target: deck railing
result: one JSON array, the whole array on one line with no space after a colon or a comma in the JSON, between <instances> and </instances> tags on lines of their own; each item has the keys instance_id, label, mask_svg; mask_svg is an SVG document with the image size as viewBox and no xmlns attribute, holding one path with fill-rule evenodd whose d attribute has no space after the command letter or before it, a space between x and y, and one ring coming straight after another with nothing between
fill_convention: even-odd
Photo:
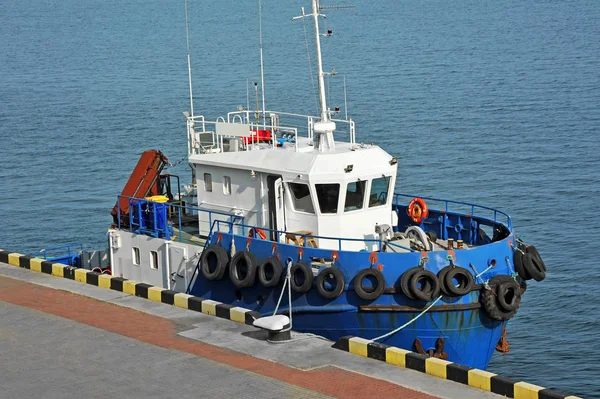
<instances>
[{"instance_id":1,"label":"deck railing","mask_svg":"<svg viewBox=\"0 0 600 399\"><path fill-rule=\"evenodd\" d=\"M80 260L79 257L82 250L83 252L83 244L79 243L74 243L60 246L45 248L39 251L39 252L45 260L53 261L79 267Z\"/></svg>"},{"instance_id":2,"label":"deck railing","mask_svg":"<svg viewBox=\"0 0 600 399\"><path fill-rule=\"evenodd\" d=\"M463 212L459 212L452 208L452 205L467 207L471 212L464 215L466 216L486 220L495 224L501 222L512 232L512 222L510 216L506 213L493 208L475 204L459 201L448 200L430 197L426 197L400 193L395 193L393 199L393 205L399 206L402 205L406 205L400 203L400 198L421 198L426 201L443 204L442 207L437 209L448 214L450 213L463 214ZM485 216L484 212L486 212L492 218ZM500 215L502 218L499 220Z\"/></svg>"},{"instance_id":3,"label":"deck railing","mask_svg":"<svg viewBox=\"0 0 600 399\"><path fill-rule=\"evenodd\" d=\"M342 243L347 242L359 242L367 244L377 244L379 251L385 245L411 252L419 252L410 248L400 245L396 243L380 239L360 238L345 238L324 236L284 231L262 227L252 226L239 223L233 223L221 220L215 220L210 235L211 236L216 232L224 233L246 237L249 235L251 230L255 230L253 235L257 237L256 228L265 231L267 236L275 236L274 242L280 243L282 236L290 235L297 238L302 236L302 246L306 248L310 239L329 240L337 242L337 249L341 251L343 248Z\"/></svg>"},{"instance_id":4,"label":"deck railing","mask_svg":"<svg viewBox=\"0 0 600 399\"><path fill-rule=\"evenodd\" d=\"M270 135L269 141L273 147L286 142L293 143L298 151L298 137L313 138L314 124L321 119L315 116L273 111L258 112L245 110L228 113L226 118L220 116L214 121L207 121L204 116L186 114L187 122L188 156L199 154L224 151L224 139L239 137L235 135L219 134L218 129L218 123L244 124L249 127L248 135L243 137L242 145L247 150L258 141L262 140L259 132L269 131ZM351 145L356 143L356 131L355 122L351 119L347 120L331 118L337 125L335 133L337 136L347 134Z\"/></svg>"},{"instance_id":5,"label":"deck railing","mask_svg":"<svg viewBox=\"0 0 600 399\"><path fill-rule=\"evenodd\" d=\"M246 237L252 229L260 229L266 232L277 242L281 242L281 238L290 235L301 238L305 248L310 238L326 241L335 242L338 250L343 250L343 242L363 242L365 246L370 244L378 246L380 251L385 245L407 251L416 252L412 249L380 238L345 238L324 236L272 229L265 227L244 224L244 216L239 214L203 208L192 205L185 205L175 202L168 202L162 203L135 197L118 196L119 199L124 198L128 200L129 210L127 228L132 232L170 239L174 238L181 242L183 238L184 217L194 216L194 223L198 223L198 229L194 234L201 234L200 222L206 223L207 236L211 236L213 232L225 232L229 234L241 235ZM443 205L439 208L430 211L471 218L490 226L502 223L512 232L512 222L509 215L499 210L488 207L460 201L456 201L427 197L419 197L434 205L439 202ZM393 207L406 207L406 203L401 203L401 199L418 197L410 194L395 193L393 199ZM466 207L471 213L458 212L455 207ZM118 228L122 229L122 218L118 217ZM472 233L469 242L474 243L475 237ZM118 210L121 216L120 200ZM177 227L177 233L174 232L173 227Z\"/></svg>"},{"instance_id":6,"label":"deck railing","mask_svg":"<svg viewBox=\"0 0 600 399\"><path fill-rule=\"evenodd\" d=\"M184 216L195 216L195 222L199 222L201 213L207 218L206 222L208 226L213 226L215 221L224 219L232 224L236 224L244 221L244 216L232 213L207 209L191 205L184 205L172 202L167 202L163 203L139 198L124 196L118 196L119 199L124 198L128 199L129 213L128 217L129 222L127 226L130 232L134 232L164 238L169 240L174 238L181 242L183 239ZM118 230L122 229L122 224L121 217L118 217ZM118 212L121 216L120 200ZM200 234L200 226L195 233ZM174 232L173 227L177 227L177 233ZM137 215L133 213L137 211Z\"/></svg>"}]
</instances>

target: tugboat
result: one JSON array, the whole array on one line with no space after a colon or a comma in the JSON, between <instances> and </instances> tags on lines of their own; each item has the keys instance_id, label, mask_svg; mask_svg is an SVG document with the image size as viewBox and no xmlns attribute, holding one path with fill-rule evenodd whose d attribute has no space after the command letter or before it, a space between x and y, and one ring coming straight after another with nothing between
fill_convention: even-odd
<instances>
[{"instance_id":1,"label":"tugboat","mask_svg":"<svg viewBox=\"0 0 600 399\"><path fill-rule=\"evenodd\" d=\"M526 245L516 237L509 215L499 210L470 203L396 193L398 160L376 145L357 142L355 123L352 119L336 119L337 113L328 107L321 53L319 18L322 10L317 0L312 0L312 13L300 16L313 19L321 115L312 116L266 110L241 108L211 122L199 114L185 112L191 182L181 185L178 176L163 173L169 159L157 149L144 152L111 213L115 220L109 231L110 272L114 275L256 311L262 315L285 314L293 318L292 330L312 333L334 340L350 334L485 370L509 320L516 314L528 279L544 280L546 268L535 246Z\"/></svg>"}]
</instances>

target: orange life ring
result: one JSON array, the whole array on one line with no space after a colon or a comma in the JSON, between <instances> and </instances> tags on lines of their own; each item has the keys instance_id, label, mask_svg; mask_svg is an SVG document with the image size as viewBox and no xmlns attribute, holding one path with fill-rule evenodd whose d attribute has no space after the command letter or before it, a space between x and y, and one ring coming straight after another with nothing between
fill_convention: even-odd
<instances>
[{"instance_id":1,"label":"orange life ring","mask_svg":"<svg viewBox=\"0 0 600 399\"><path fill-rule=\"evenodd\" d=\"M250 238L254 238L255 236L255 232L253 231L256 231L256 235L263 240L266 240L267 238L267 237L265 233L262 229L258 228L251 228L248 236Z\"/></svg>"},{"instance_id":2,"label":"orange life ring","mask_svg":"<svg viewBox=\"0 0 600 399\"><path fill-rule=\"evenodd\" d=\"M427 205L425 201L421 198L416 197L410 202L407 210L408 214L415 223L420 223L428 217L429 213Z\"/></svg>"}]
</instances>

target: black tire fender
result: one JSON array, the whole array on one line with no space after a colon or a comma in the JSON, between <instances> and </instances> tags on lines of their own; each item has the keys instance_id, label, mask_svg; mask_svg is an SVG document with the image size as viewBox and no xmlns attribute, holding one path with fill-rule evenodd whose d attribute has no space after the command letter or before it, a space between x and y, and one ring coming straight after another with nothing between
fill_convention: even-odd
<instances>
[{"instance_id":1,"label":"black tire fender","mask_svg":"<svg viewBox=\"0 0 600 399\"><path fill-rule=\"evenodd\" d=\"M413 295L409 287L409 284L410 280L415 273L421 270L423 270L419 267L414 267L410 269L407 269L402 275L400 281L400 286L401 290L404 294L406 296L410 299L414 300L416 299Z\"/></svg>"},{"instance_id":2,"label":"black tire fender","mask_svg":"<svg viewBox=\"0 0 600 399\"><path fill-rule=\"evenodd\" d=\"M272 287L276 286L280 282L283 271L283 267L280 260L277 257L273 256L266 259L260 263L257 269L257 276L260 283L263 287Z\"/></svg>"},{"instance_id":3,"label":"black tire fender","mask_svg":"<svg viewBox=\"0 0 600 399\"><path fill-rule=\"evenodd\" d=\"M517 303L514 310L510 311L504 311L499 305L497 293L501 284L514 282L514 280L511 276L505 275L498 275L491 278L488 283L490 289L483 288L480 294L479 300L487 314L491 319L501 321L506 321L512 318L516 313L521 301L521 295L518 295Z\"/></svg>"},{"instance_id":4,"label":"black tire fender","mask_svg":"<svg viewBox=\"0 0 600 399\"><path fill-rule=\"evenodd\" d=\"M445 277L448 272L453 268L450 264L440 270L437 275L438 279L440 283L440 287L441 291L444 295L449 297L453 295L446 290L445 283Z\"/></svg>"},{"instance_id":5,"label":"black tire fender","mask_svg":"<svg viewBox=\"0 0 600 399\"><path fill-rule=\"evenodd\" d=\"M540 263L540 259L533 256L529 253L524 253L522 257L523 266L526 272L535 280L539 282L545 279L545 273L542 263Z\"/></svg>"},{"instance_id":6,"label":"black tire fender","mask_svg":"<svg viewBox=\"0 0 600 399\"><path fill-rule=\"evenodd\" d=\"M462 267L454 267L446 273L443 282L441 280L440 282L451 296L463 296L469 293L473 289L474 283L474 278L470 271ZM454 286L454 279L458 280L458 286Z\"/></svg>"},{"instance_id":7,"label":"black tire fender","mask_svg":"<svg viewBox=\"0 0 600 399\"><path fill-rule=\"evenodd\" d=\"M512 280L513 281L507 281L499 284L496 293L497 299L500 309L506 312L516 311L520 305L521 295L521 287L516 281Z\"/></svg>"},{"instance_id":8,"label":"black tire fender","mask_svg":"<svg viewBox=\"0 0 600 399\"><path fill-rule=\"evenodd\" d=\"M516 313L516 311L506 312L502 311L497 305L496 296L493 292L484 288L480 295L480 302L489 317L494 320L502 321L506 321L512 318Z\"/></svg>"},{"instance_id":9,"label":"black tire fender","mask_svg":"<svg viewBox=\"0 0 600 399\"><path fill-rule=\"evenodd\" d=\"M524 280L529 280L533 278L526 272L523 262L523 257L525 254L521 248L518 248L515 252L513 257L513 261L515 269L515 270L520 277Z\"/></svg>"},{"instance_id":10,"label":"black tire fender","mask_svg":"<svg viewBox=\"0 0 600 399\"><path fill-rule=\"evenodd\" d=\"M316 287L318 292L323 298L328 299L335 299L339 297L342 293L344 289L345 285L345 281L343 275L340 270L332 266L333 267L327 267L318 274L316 278ZM325 286L326 280L329 277L333 277L335 281L335 286L332 290L328 290Z\"/></svg>"},{"instance_id":11,"label":"black tire fender","mask_svg":"<svg viewBox=\"0 0 600 399\"><path fill-rule=\"evenodd\" d=\"M526 247L526 251L525 252L529 254L535 259L537 259L543 270L545 273L547 270L547 268L540 255L536 247L532 245L530 245Z\"/></svg>"},{"instance_id":12,"label":"black tire fender","mask_svg":"<svg viewBox=\"0 0 600 399\"><path fill-rule=\"evenodd\" d=\"M248 251L238 251L231 259L229 267L229 275L232 282L237 288L243 288L250 287L254 284L256 276L257 262L255 255Z\"/></svg>"},{"instance_id":13,"label":"black tire fender","mask_svg":"<svg viewBox=\"0 0 600 399\"><path fill-rule=\"evenodd\" d=\"M204 277L208 280L221 280L224 276L228 266L229 258L227 251L222 246L216 245L210 245L203 250L201 255L200 264L201 271Z\"/></svg>"},{"instance_id":14,"label":"black tire fender","mask_svg":"<svg viewBox=\"0 0 600 399\"><path fill-rule=\"evenodd\" d=\"M436 275L432 272L427 270L421 269L412 275L409 281L409 288L411 293L416 299L428 302L439 296L440 290L440 284Z\"/></svg>"},{"instance_id":15,"label":"black tire fender","mask_svg":"<svg viewBox=\"0 0 600 399\"><path fill-rule=\"evenodd\" d=\"M354 289L358 296L362 299L371 301L377 299L383 293L386 284L385 279L382 273L378 270L374 268L368 268L364 269L358 273L354 280ZM363 287L363 281L369 277L373 277L376 281L376 285L372 290L368 290Z\"/></svg>"},{"instance_id":16,"label":"black tire fender","mask_svg":"<svg viewBox=\"0 0 600 399\"><path fill-rule=\"evenodd\" d=\"M299 262L292 265L290 271L291 277L290 282L292 290L298 293L305 293L309 291L312 287L313 282L314 278L311 267L305 263Z\"/></svg>"}]
</instances>

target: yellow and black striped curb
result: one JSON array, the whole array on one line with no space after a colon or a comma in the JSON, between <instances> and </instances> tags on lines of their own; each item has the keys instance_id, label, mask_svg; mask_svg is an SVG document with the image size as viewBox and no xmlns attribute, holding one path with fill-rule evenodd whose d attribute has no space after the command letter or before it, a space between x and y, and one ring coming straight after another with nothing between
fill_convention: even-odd
<instances>
[{"instance_id":1,"label":"yellow and black striped curb","mask_svg":"<svg viewBox=\"0 0 600 399\"><path fill-rule=\"evenodd\" d=\"M39 258L34 258L21 254L0 250L0 262L42 273L77 281L104 288L113 290L167 304L242 323L252 325L254 320L261 317L260 313L243 308L221 303L217 301L202 298L122 278L90 271L85 269L72 267L59 263L55 263Z\"/></svg>"},{"instance_id":2,"label":"yellow and black striped curb","mask_svg":"<svg viewBox=\"0 0 600 399\"><path fill-rule=\"evenodd\" d=\"M524 382L517 382L490 372L472 368L440 359L426 356L403 349L382 344L362 338L350 336L345 336L338 340L332 347L358 355L382 361L394 365L422 372L427 374L467 385L511 398L520 399L582 399L575 396L569 396L557 391Z\"/></svg>"}]
</instances>

